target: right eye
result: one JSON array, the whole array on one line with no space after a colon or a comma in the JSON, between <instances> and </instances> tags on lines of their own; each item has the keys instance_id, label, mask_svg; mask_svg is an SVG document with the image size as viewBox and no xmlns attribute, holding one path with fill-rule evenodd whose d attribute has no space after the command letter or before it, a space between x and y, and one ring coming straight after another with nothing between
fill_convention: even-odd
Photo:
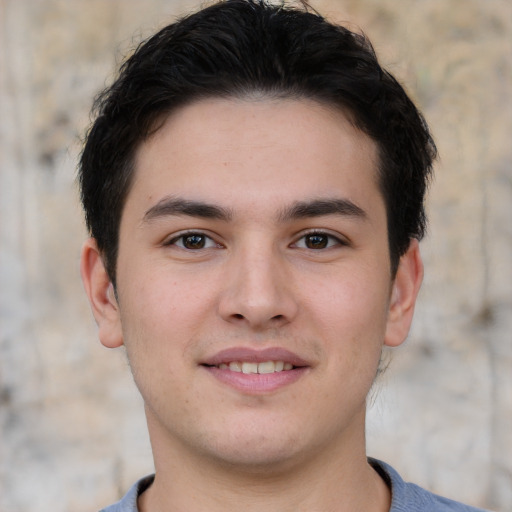
<instances>
[{"instance_id":1,"label":"right eye","mask_svg":"<svg viewBox=\"0 0 512 512\"><path fill-rule=\"evenodd\" d=\"M166 245L174 245L183 249L190 250L197 250L206 249L220 246L212 238L208 236L203 233L197 232L186 232L188 233L183 233L171 239Z\"/></svg>"}]
</instances>

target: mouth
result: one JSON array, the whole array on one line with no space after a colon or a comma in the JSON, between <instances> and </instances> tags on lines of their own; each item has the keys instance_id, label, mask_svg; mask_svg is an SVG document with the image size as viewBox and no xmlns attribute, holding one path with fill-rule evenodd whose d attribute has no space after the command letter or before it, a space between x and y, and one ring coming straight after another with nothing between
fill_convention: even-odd
<instances>
[{"instance_id":1,"label":"mouth","mask_svg":"<svg viewBox=\"0 0 512 512\"><path fill-rule=\"evenodd\" d=\"M270 374L278 372L289 371L296 368L292 363L283 361L271 361L256 362L246 361L234 361L222 363L216 365L212 365L220 370L224 370L234 372L246 374Z\"/></svg>"},{"instance_id":2,"label":"mouth","mask_svg":"<svg viewBox=\"0 0 512 512\"><path fill-rule=\"evenodd\" d=\"M292 352L281 348L269 348L260 350L244 347L238 347L221 351L199 364L210 373L217 380L245 394L262 394L276 391L297 381L311 369L311 364Z\"/></svg>"}]
</instances>

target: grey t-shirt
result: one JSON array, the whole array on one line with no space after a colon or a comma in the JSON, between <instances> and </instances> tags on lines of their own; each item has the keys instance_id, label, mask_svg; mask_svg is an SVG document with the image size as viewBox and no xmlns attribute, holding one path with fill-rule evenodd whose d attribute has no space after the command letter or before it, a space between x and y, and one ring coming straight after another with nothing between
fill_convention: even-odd
<instances>
[{"instance_id":1,"label":"grey t-shirt","mask_svg":"<svg viewBox=\"0 0 512 512\"><path fill-rule=\"evenodd\" d=\"M369 459L369 462L387 483L391 489L392 493L392 502L390 512L485 512L484 510L468 506L434 494L414 484L405 482L395 470L387 464L374 459ZM101 510L100 512L138 512L137 501L138 496L152 484L154 476L148 476L135 483L125 496L118 502Z\"/></svg>"}]
</instances>

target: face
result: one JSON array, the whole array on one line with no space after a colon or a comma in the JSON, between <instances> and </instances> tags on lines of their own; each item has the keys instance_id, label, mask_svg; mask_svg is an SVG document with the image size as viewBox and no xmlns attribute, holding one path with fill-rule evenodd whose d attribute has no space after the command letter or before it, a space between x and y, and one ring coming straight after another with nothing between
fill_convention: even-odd
<instances>
[{"instance_id":1,"label":"face","mask_svg":"<svg viewBox=\"0 0 512 512\"><path fill-rule=\"evenodd\" d=\"M92 243L84 252L83 275L100 328L100 337L106 346L125 344L136 383L144 399L154 452L170 450L203 460L254 467L327 456L364 443L365 399L376 373L383 343L395 345L404 339L411 318L403 304L414 301L419 278L417 250L398 273L395 281L391 281L385 206L376 181L377 155L375 144L347 121L343 114L313 102L289 100L217 100L199 101L172 114L161 129L137 151L135 178L121 218L116 300ZM94 307L95 294L104 302Z\"/></svg>"}]
</instances>

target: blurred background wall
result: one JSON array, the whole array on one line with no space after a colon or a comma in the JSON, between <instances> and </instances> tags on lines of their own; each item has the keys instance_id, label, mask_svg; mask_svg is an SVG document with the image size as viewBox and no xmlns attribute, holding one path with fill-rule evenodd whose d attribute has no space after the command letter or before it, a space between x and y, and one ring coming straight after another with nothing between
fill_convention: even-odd
<instances>
[{"instance_id":1,"label":"blurred background wall","mask_svg":"<svg viewBox=\"0 0 512 512\"><path fill-rule=\"evenodd\" d=\"M79 251L85 235L74 182L76 162L93 95L112 79L115 66L139 40L198 4L186 0L0 0L0 512L89 512L116 500L137 478L153 470L141 403L122 351L108 351L100 346L78 274ZM362 28L371 38L384 64L399 77L423 110L436 137L441 157L429 199L430 234L422 244L426 276L409 342L393 352L391 366L372 392L368 431L369 453L393 464L403 476L444 495L501 512L512 511L512 7L509 0L312 0L312 5L332 19Z\"/></svg>"}]
</instances>

